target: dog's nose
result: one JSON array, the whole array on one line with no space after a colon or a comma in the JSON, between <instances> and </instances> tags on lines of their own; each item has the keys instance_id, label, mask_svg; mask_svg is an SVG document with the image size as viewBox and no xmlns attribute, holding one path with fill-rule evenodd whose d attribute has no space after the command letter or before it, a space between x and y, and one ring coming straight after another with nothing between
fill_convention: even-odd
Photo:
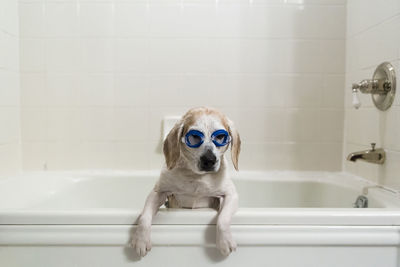
<instances>
[{"instance_id":1,"label":"dog's nose","mask_svg":"<svg viewBox=\"0 0 400 267\"><path fill-rule=\"evenodd\" d=\"M214 169L214 166L217 160L216 156L211 152L213 151L209 150L207 152L203 154L200 158L200 169L204 171L210 171Z\"/></svg>"}]
</instances>

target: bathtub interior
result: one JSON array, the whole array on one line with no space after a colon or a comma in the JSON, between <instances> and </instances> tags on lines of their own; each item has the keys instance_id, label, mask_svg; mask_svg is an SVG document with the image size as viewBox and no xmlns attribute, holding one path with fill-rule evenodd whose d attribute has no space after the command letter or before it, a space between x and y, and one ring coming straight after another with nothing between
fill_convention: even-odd
<instances>
[{"instance_id":1,"label":"bathtub interior","mask_svg":"<svg viewBox=\"0 0 400 267\"><path fill-rule=\"evenodd\" d=\"M0 184L0 209L60 210L111 209L125 209L138 210L142 209L145 199L157 180L157 173L142 173L108 174L87 174L43 173L22 175L16 179L3 180ZM320 174L287 175L268 173L262 174L245 173L234 176L233 180L237 188L240 197L239 208L351 208L357 197L361 194L363 183L340 173L330 175ZM400 201L386 192L376 189L371 189L369 195L369 208L400 207Z\"/></svg>"}]
</instances>

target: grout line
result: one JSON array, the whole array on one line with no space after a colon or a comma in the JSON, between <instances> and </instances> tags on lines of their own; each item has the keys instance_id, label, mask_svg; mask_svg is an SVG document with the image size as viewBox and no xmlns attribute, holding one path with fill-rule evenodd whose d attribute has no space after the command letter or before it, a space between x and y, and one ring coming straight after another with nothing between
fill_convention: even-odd
<instances>
[{"instance_id":1,"label":"grout line","mask_svg":"<svg viewBox=\"0 0 400 267\"><path fill-rule=\"evenodd\" d=\"M387 18L386 18L382 21L378 22L378 23L368 27L368 28L362 30L351 35L347 36L346 40L347 39L353 39L366 32L374 28L383 24L388 23L392 20L397 19L397 17L400 17L400 13L397 13L393 15Z\"/></svg>"},{"instance_id":2,"label":"grout line","mask_svg":"<svg viewBox=\"0 0 400 267\"><path fill-rule=\"evenodd\" d=\"M164 40L170 40L168 39L179 40L241 40L249 40L272 41L284 41L303 42L332 41L346 41L346 38L331 38L327 37L315 38L301 38L279 37L239 37L241 36L235 37L236 36L231 37L227 36L228 37L191 36L154 36L150 35L136 36L117 36L113 35L107 36L78 36L80 35L72 36L31 36L27 36L18 38L21 40L53 40L76 39L89 39L108 39L115 40L122 39L120 40L131 39Z\"/></svg>"}]
</instances>

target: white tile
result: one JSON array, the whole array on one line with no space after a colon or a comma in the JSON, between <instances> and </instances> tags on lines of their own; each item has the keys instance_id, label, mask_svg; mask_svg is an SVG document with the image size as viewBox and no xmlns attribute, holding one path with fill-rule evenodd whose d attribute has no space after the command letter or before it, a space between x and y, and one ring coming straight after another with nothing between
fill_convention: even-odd
<instances>
[{"instance_id":1,"label":"white tile","mask_svg":"<svg viewBox=\"0 0 400 267\"><path fill-rule=\"evenodd\" d=\"M148 40L144 39L116 39L115 42L116 42L114 54L115 54L115 70L118 72L137 72L142 73L147 71L149 67L148 60L149 55L150 51Z\"/></svg>"},{"instance_id":2,"label":"white tile","mask_svg":"<svg viewBox=\"0 0 400 267\"><path fill-rule=\"evenodd\" d=\"M45 170L47 165L47 149L48 151L47 143L43 142L30 142L24 141L22 144L22 167L24 171L43 170Z\"/></svg>"},{"instance_id":3,"label":"white tile","mask_svg":"<svg viewBox=\"0 0 400 267\"><path fill-rule=\"evenodd\" d=\"M224 98L220 99L219 95L225 93L227 89L220 86L218 75L212 74L204 74L196 73L194 74L187 74L183 75L183 84L180 92L179 93L180 99L185 105L192 106L216 106L216 102L223 102ZM224 95L226 99L231 96Z\"/></svg>"},{"instance_id":4,"label":"white tile","mask_svg":"<svg viewBox=\"0 0 400 267\"><path fill-rule=\"evenodd\" d=\"M45 22L46 36L53 37L67 37L78 36L78 11L79 9L78 2L55 2L51 3L46 3Z\"/></svg>"},{"instance_id":5,"label":"white tile","mask_svg":"<svg viewBox=\"0 0 400 267\"><path fill-rule=\"evenodd\" d=\"M19 29L18 10L18 1L10 0L3 0L2 3L4 10L4 12L1 17L0 20L2 26L6 32L11 34L16 37L19 33Z\"/></svg>"},{"instance_id":6,"label":"white tile","mask_svg":"<svg viewBox=\"0 0 400 267\"><path fill-rule=\"evenodd\" d=\"M78 109L80 116L79 120L81 132L83 140L92 142L105 141L110 141L114 140L113 122L114 115L113 108L105 107L99 107L87 108L83 107Z\"/></svg>"},{"instance_id":7,"label":"white tile","mask_svg":"<svg viewBox=\"0 0 400 267\"><path fill-rule=\"evenodd\" d=\"M148 84L149 88L150 106L154 107L167 106L179 106L183 101L180 96L180 93L183 87L183 75L174 75L153 75L149 76Z\"/></svg>"},{"instance_id":8,"label":"white tile","mask_svg":"<svg viewBox=\"0 0 400 267\"><path fill-rule=\"evenodd\" d=\"M44 108L22 108L21 113L21 134L23 142L36 141L46 141L48 136L47 133L47 110Z\"/></svg>"},{"instance_id":9,"label":"white tile","mask_svg":"<svg viewBox=\"0 0 400 267\"><path fill-rule=\"evenodd\" d=\"M380 170L379 177L379 182L384 184L387 186L397 190L400 190L400 163L399 165L400 159L400 154L399 152L391 151L387 151L386 154L386 159L385 166Z\"/></svg>"},{"instance_id":10,"label":"white tile","mask_svg":"<svg viewBox=\"0 0 400 267\"><path fill-rule=\"evenodd\" d=\"M115 35L119 37L129 37L144 36L148 34L149 28L148 9L148 5L144 3L136 3L124 2L118 3L118 1L115 5L115 25L114 27Z\"/></svg>"},{"instance_id":11,"label":"white tile","mask_svg":"<svg viewBox=\"0 0 400 267\"><path fill-rule=\"evenodd\" d=\"M287 93L282 92L285 96L285 102L287 107L320 107L321 105L322 90L321 86L323 83L323 77L320 75L307 75L295 75L288 77L286 82L283 82L283 84L287 84Z\"/></svg>"},{"instance_id":12,"label":"white tile","mask_svg":"<svg viewBox=\"0 0 400 267\"><path fill-rule=\"evenodd\" d=\"M183 37L214 37L216 34L216 11L215 4L199 3L184 3L181 9L181 28L181 33Z\"/></svg>"},{"instance_id":13,"label":"white tile","mask_svg":"<svg viewBox=\"0 0 400 267\"><path fill-rule=\"evenodd\" d=\"M217 36L224 37L239 37L248 35L249 21L251 19L250 12L250 7L247 5L233 4L231 3L227 4L221 3L223 4L217 5L217 16L216 20L217 26ZM260 25L253 25L253 27L258 29L263 28L263 30L266 25L263 21L259 21ZM259 19L265 18L267 17L259 17ZM266 9L261 7L262 11Z\"/></svg>"},{"instance_id":14,"label":"white tile","mask_svg":"<svg viewBox=\"0 0 400 267\"><path fill-rule=\"evenodd\" d=\"M343 110L320 110L319 113L320 136L319 140L327 142L341 142L343 139L343 129L344 127L343 122L344 118L344 114Z\"/></svg>"},{"instance_id":15,"label":"white tile","mask_svg":"<svg viewBox=\"0 0 400 267\"><path fill-rule=\"evenodd\" d=\"M4 63L5 57L6 49L4 44L6 36L5 35L7 34L1 31L0 32L0 69L5 67L5 61ZM1 13L1 8L0 11Z\"/></svg>"},{"instance_id":16,"label":"white tile","mask_svg":"<svg viewBox=\"0 0 400 267\"><path fill-rule=\"evenodd\" d=\"M149 111L145 108L128 108L115 108L114 113L113 127L114 131L114 136L115 140L120 141L130 141L143 142L147 140L149 135Z\"/></svg>"},{"instance_id":17,"label":"white tile","mask_svg":"<svg viewBox=\"0 0 400 267\"><path fill-rule=\"evenodd\" d=\"M375 67L383 61L388 61L397 59L399 56L399 50L397 44L400 40L399 36L392 33L400 30L400 17L396 17L385 22L358 35L354 39L354 48L352 51L355 55L356 58L352 68L360 68ZM379 53L375 52L379 50Z\"/></svg>"},{"instance_id":18,"label":"white tile","mask_svg":"<svg viewBox=\"0 0 400 267\"><path fill-rule=\"evenodd\" d=\"M76 74L68 74L48 73L46 76L46 90L47 106L59 106L57 107L65 106L72 106L78 104L78 95L79 87L82 82L80 79L82 75Z\"/></svg>"},{"instance_id":19,"label":"white tile","mask_svg":"<svg viewBox=\"0 0 400 267\"><path fill-rule=\"evenodd\" d=\"M233 73L242 72L248 73L251 72L261 73L271 71L272 68L268 63L271 58L269 58L271 54L269 49L270 47L270 43L264 40L219 39L217 45L218 60L217 71ZM279 53L276 50L275 53Z\"/></svg>"},{"instance_id":20,"label":"white tile","mask_svg":"<svg viewBox=\"0 0 400 267\"><path fill-rule=\"evenodd\" d=\"M114 76L115 82L114 92L115 106L145 106L149 105L150 97L149 99L148 80L148 75L123 74L119 74Z\"/></svg>"},{"instance_id":21,"label":"white tile","mask_svg":"<svg viewBox=\"0 0 400 267\"><path fill-rule=\"evenodd\" d=\"M83 167L84 165L86 169L113 169L115 165L114 162L114 157L115 153L114 152L115 148L113 143L109 142L85 142L82 145Z\"/></svg>"},{"instance_id":22,"label":"white tile","mask_svg":"<svg viewBox=\"0 0 400 267\"><path fill-rule=\"evenodd\" d=\"M239 158L239 170L286 170L290 168L291 157L288 150L288 145L275 143L277 144L243 144ZM228 160L230 163L230 156L231 155L227 154Z\"/></svg>"},{"instance_id":23,"label":"white tile","mask_svg":"<svg viewBox=\"0 0 400 267\"><path fill-rule=\"evenodd\" d=\"M125 142L121 143L114 143L115 163L115 168L118 169L145 170L149 169L149 155L152 150L147 143L138 143ZM157 168L161 168L161 164Z\"/></svg>"},{"instance_id":24,"label":"white tile","mask_svg":"<svg viewBox=\"0 0 400 267\"><path fill-rule=\"evenodd\" d=\"M20 97L19 82L20 78L18 73L17 72L5 71L0 70L0 81L2 86L0 88L0 106L19 106L20 104Z\"/></svg>"},{"instance_id":25,"label":"white tile","mask_svg":"<svg viewBox=\"0 0 400 267\"><path fill-rule=\"evenodd\" d=\"M365 30L395 15L399 11L400 5L397 0L385 0L384 3L380 4L372 0L364 1L366 0L355 0L351 1L348 1L347 10L348 32L349 35L353 35L360 32Z\"/></svg>"},{"instance_id":26,"label":"white tile","mask_svg":"<svg viewBox=\"0 0 400 267\"><path fill-rule=\"evenodd\" d=\"M21 76L21 106L25 107L37 106L35 107L46 106L48 97L46 91L45 79L45 75L41 73L22 73Z\"/></svg>"},{"instance_id":27,"label":"white tile","mask_svg":"<svg viewBox=\"0 0 400 267\"><path fill-rule=\"evenodd\" d=\"M323 72L336 73L343 73L344 69L344 41L337 41L333 40L325 41L298 41L250 39L220 39L217 44L218 58L218 71L225 72L265 73L272 72L306 72L319 73Z\"/></svg>"},{"instance_id":28,"label":"white tile","mask_svg":"<svg viewBox=\"0 0 400 267\"><path fill-rule=\"evenodd\" d=\"M11 176L19 173L20 167L20 157L19 146L16 144L10 144L6 145L0 145L0 160L2 163L0 166L0 179L3 178L7 178Z\"/></svg>"},{"instance_id":29,"label":"white tile","mask_svg":"<svg viewBox=\"0 0 400 267\"><path fill-rule=\"evenodd\" d=\"M0 136L0 145L15 143L20 139L19 117L20 113L19 112L19 108L15 107L0 107L0 123L1 127Z\"/></svg>"},{"instance_id":30,"label":"white tile","mask_svg":"<svg viewBox=\"0 0 400 267\"><path fill-rule=\"evenodd\" d=\"M114 43L113 39L107 38L108 39L100 38L94 39L82 39L82 68L89 72L109 72L114 70Z\"/></svg>"},{"instance_id":31,"label":"white tile","mask_svg":"<svg viewBox=\"0 0 400 267\"><path fill-rule=\"evenodd\" d=\"M19 63L20 57L20 44L19 39L15 36L10 35L8 34L4 34L2 40L3 43L1 48L5 50L2 57L3 63L3 67L9 70L16 71L18 71L20 62ZM30 52L36 48L34 47L33 46ZM26 50L21 51L25 53ZM28 54L29 57L32 54ZM30 57L28 60L31 59Z\"/></svg>"},{"instance_id":32,"label":"white tile","mask_svg":"<svg viewBox=\"0 0 400 267\"><path fill-rule=\"evenodd\" d=\"M79 72L81 69L82 58L81 49L81 42L77 39L46 39L46 65L47 71L52 72Z\"/></svg>"},{"instance_id":33,"label":"white tile","mask_svg":"<svg viewBox=\"0 0 400 267\"><path fill-rule=\"evenodd\" d=\"M296 36L306 38L341 39L345 39L346 19L346 7L343 5L329 5L325 6L321 5L310 5L305 7L303 10L297 8L297 12L292 16L294 19L294 30Z\"/></svg>"},{"instance_id":34,"label":"white tile","mask_svg":"<svg viewBox=\"0 0 400 267\"><path fill-rule=\"evenodd\" d=\"M109 74L93 74L91 75L87 75L81 76L80 85L78 91L78 104L83 107L94 106L112 106L114 103L114 90L113 83L114 85L113 75Z\"/></svg>"},{"instance_id":35,"label":"white tile","mask_svg":"<svg viewBox=\"0 0 400 267\"><path fill-rule=\"evenodd\" d=\"M319 126L318 124L319 118L319 114L315 110L305 109L291 109L287 111L288 113L286 121L285 130L285 137L286 141L302 142L306 141L311 142L321 139L318 133Z\"/></svg>"},{"instance_id":36,"label":"white tile","mask_svg":"<svg viewBox=\"0 0 400 267\"><path fill-rule=\"evenodd\" d=\"M181 16L182 8L180 3L149 3L149 32L150 36L172 36L174 37L181 36L182 32L182 20Z\"/></svg>"},{"instance_id":37,"label":"white tile","mask_svg":"<svg viewBox=\"0 0 400 267\"><path fill-rule=\"evenodd\" d=\"M213 39L188 39L182 41L180 54L175 54L177 62L180 62L182 56L182 61L183 71L186 73L215 73L216 69L216 41ZM174 60L172 57L170 60Z\"/></svg>"},{"instance_id":38,"label":"white tile","mask_svg":"<svg viewBox=\"0 0 400 267\"><path fill-rule=\"evenodd\" d=\"M380 114L379 123L380 133L384 143L384 147L391 150L400 151L400 109L399 107L392 107L385 112Z\"/></svg>"},{"instance_id":39,"label":"white tile","mask_svg":"<svg viewBox=\"0 0 400 267\"><path fill-rule=\"evenodd\" d=\"M49 108L47 118L47 141L66 141L79 140L82 135L81 133L82 131L79 121L79 117L81 116L75 108Z\"/></svg>"},{"instance_id":40,"label":"white tile","mask_svg":"<svg viewBox=\"0 0 400 267\"><path fill-rule=\"evenodd\" d=\"M288 146L288 154L289 168L295 170L320 170L320 159L321 155L316 151L319 151L320 144L306 143L294 143Z\"/></svg>"},{"instance_id":41,"label":"white tile","mask_svg":"<svg viewBox=\"0 0 400 267\"><path fill-rule=\"evenodd\" d=\"M113 35L114 15L114 7L113 3L108 3L95 2L91 3L81 3L79 15L80 19L80 30L81 36L86 37L91 37L95 36L100 37L108 37Z\"/></svg>"},{"instance_id":42,"label":"white tile","mask_svg":"<svg viewBox=\"0 0 400 267\"><path fill-rule=\"evenodd\" d=\"M164 38L166 39L149 39L149 48L145 50L149 53L149 60L148 71L152 73L177 73L184 72L186 68L185 64L185 56L182 52L183 48L183 43L182 39Z\"/></svg>"},{"instance_id":43,"label":"white tile","mask_svg":"<svg viewBox=\"0 0 400 267\"><path fill-rule=\"evenodd\" d=\"M32 3L19 3L19 17L20 31L20 35L24 37L38 37L43 36L44 32L44 11L45 9L43 3L39 2L34 2Z\"/></svg>"},{"instance_id":44,"label":"white tile","mask_svg":"<svg viewBox=\"0 0 400 267\"><path fill-rule=\"evenodd\" d=\"M249 93L253 90L250 88L256 88L257 91L253 94L249 94L248 97L249 97L248 101L252 103L257 102L261 102L260 104L267 107L282 107L287 106L287 99L290 92L294 84L292 75L277 75L272 74L263 76L262 75L252 76L253 78L244 85L244 90L246 93L249 89ZM275 86L279 84L279 87Z\"/></svg>"},{"instance_id":45,"label":"white tile","mask_svg":"<svg viewBox=\"0 0 400 267\"><path fill-rule=\"evenodd\" d=\"M321 104L323 107L332 108L343 108L344 106L344 94L345 90L350 91L350 88L345 88L344 79L344 75L325 75L322 96L322 100Z\"/></svg>"},{"instance_id":46,"label":"white tile","mask_svg":"<svg viewBox=\"0 0 400 267\"><path fill-rule=\"evenodd\" d=\"M292 43L291 46L292 52L290 60L291 60L290 67L293 72L324 72L340 74L344 72L344 55L345 50L344 41L340 40L324 40L322 41L297 41Z\"/></svg>"},{"instance_id":47,"label":"white tile","mask_svg":"<svg viewBox=\"0 0 400 267\"><path fill-rule=\"evenodd\" d=\"M258 107L263 107L279 106L284 102L280 97L276 97L271 95L271 99L269 98L272 91L267 85L269 82L271 77L269 75L249 74L240 75L234 74L228 74L226 75L219 75L216 86L210 93L211 96L216 96L211 98L216 106L225 106L233 108L236 107L242 107L246 108L260 106ZM276 99L275 105L268 105L272 103L272 99Z\"/></svg>"},{"instance_id":48,"label":"white tile","mask_svg":"<svg viewBox=\"0 0 400 267\"><path fill-rule=\"evenodd\" d=\"M380 140L379 135L379 123L378 125L379 117L379 112L373 108L364 108L366 109L352 110L354 109L349 110L346 114L347 118L347 135L348 141L357 144L363 144L369 146L370 143L374 142L379 143Z\"/></svg>"},{"instance_id":49,"label":"white tile","mask_svg":"<svg viewBox=\"0 0 400 267\"><path fill-rule=\"evenodd\" d=\"M317 170L334 171L342 171L342 163L343 159L342 146L343 148L342 142L339 142L335 143L327 143L317 144L317 154L320 155L324 155L323 157L319 156L318 167L317 165Z\"/></svg>"},{"instance_id":50,"label":"white tile","mask_svg":"<svg viewBox=\"0 0 400 267\"><path fill-rule=\"evenodd\" d=\"M307 5L303 8L299 8L295 5L290 6L286 5L249 5L237 3L223 3L217 6L217 15L218 35L226 37L247 37L270 38L318 38L343 39L345 30L345 6L337 6Z\"/></svg>"},{"instance_id":51,"label":"white tile","mask_svg":"<svg viewBox=\"0 0 400 267\"><path fill-rule=\"evenodd\" d=\"M83 153L85 151L80 142L49 142L46 147L47 149L47 155L46 164L47 170L70 170L85 169L85 165L84 163L85 159Z\"/></svg>"},{"instance_id":52,"label":"white tile","mask_svg":"<svg viewBox=\"0 0 400 267\"><path fill-rule=\"evenodd\" d=\"M243 140L247 140L247 142L252 143L283 142L284 140L284 136L285 124L287 119L287 115L285 111L280 109L251 108L250 108L244 109L239 109L236 114L229 119L233 120Z\"/></svg>"}]
</instances>

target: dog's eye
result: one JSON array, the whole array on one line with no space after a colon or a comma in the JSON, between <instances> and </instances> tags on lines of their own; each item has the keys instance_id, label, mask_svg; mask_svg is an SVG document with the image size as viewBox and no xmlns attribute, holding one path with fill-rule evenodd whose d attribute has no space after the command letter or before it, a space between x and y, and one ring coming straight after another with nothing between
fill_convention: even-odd
<instances>
[{"instance_id":1,"label":"dog's eye","mask_svg":"<svg viewBox=\"0 0 400 267\"><path fill-rule=\"evenodd\" d=\"M226 136L227 135L221 134L217 136L216 135L216 140L220 142L222 142Z\"/></svg>"},{"instance_id":2,"label":"dog's eye","mask_svg":"<svg viewBox=\"0 0 400 267\"><path fill-rule=\"evenodd\" d=\"M201 142L202 138L198 136L194 135L190 135L188 138L190 144L195 145L199 144Z\"/></svg>"}]
</instances>

